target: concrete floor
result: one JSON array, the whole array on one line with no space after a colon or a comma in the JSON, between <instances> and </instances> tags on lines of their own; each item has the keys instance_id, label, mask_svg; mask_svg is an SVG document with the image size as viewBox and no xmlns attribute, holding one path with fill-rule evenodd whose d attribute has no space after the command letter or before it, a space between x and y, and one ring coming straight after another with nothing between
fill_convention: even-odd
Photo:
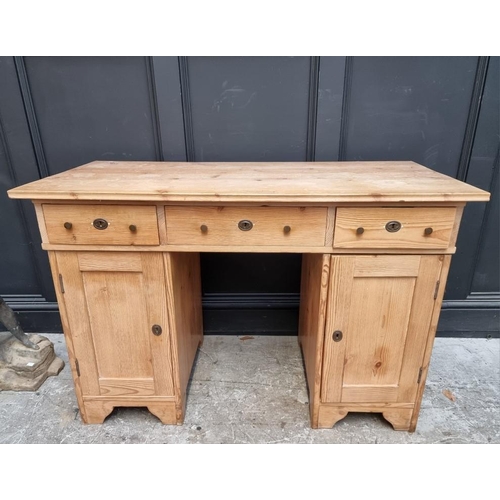
<instances>
[{"instance_id":1,"label":"concrete floor","mask_svg":"<svg viewBox=\"0 0 500 500\"><path fill-rule=\"evenodd\" d=\"M85 425L81 422L74 394L70 371L67 365L59 376L48 379L36 393L0 392L0 443L500 443L500 340L437 338L417 430L414 434L393 431L389 424L376 414L350 414L332 429L316 430L309 429L308 399L302 361L296 337L257 337L246 340L233 336L207 336L199 353L189 390L186 419L183 426L164 426L145 409L116 409L103 425ZM62 335L46 335L55 343L56 352L67 362L67 353ZM456 399L452 401L443 394L444 389L450 391Z\"/></svg>"}]
</instances>

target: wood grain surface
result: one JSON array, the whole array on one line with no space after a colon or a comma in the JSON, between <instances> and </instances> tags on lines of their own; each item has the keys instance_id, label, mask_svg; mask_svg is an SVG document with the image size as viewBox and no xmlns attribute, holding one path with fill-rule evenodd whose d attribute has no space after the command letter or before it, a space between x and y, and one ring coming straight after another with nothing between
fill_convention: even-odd
<instances>
[{"instance_id":1,"label":"wood grain surface","mask_svg":"<svg viewBox=\"0 0 500 500\"><path fill-rule=\"evenodd\" d=\"M48 241L54 244L132 245L159 245L159 239L156 206L99 205L90 205L80 206L76 204L71 205L51 204L43 204L43 210ZM96 229L92 223L97 219L104 219L108 225L105 229ZM69 229L65 228L65 223L72 224ZM130 230L130 226L134 226L134 230Z\"/></svg>"},{"instance_id":2,"label":"wood grain surface","mask_svg":"<svg viewBox=\"0 0 500 500\"><path fill-rule=\"evenodd\" d=\"M324 247L327 212L327 208L309 207L305 208L297 207L166 207L167 244L180 245L261 246L279 246L296 245ZM240 221L249 221L252 225L251 230L241 230L238 225ZM285 232L285 226L290 230ZM204 232L200 229L204 225Z\"/></svg>"},{"instance_id":3,"label":"wood grain surface","mask_svg":"<svg viewBox=\"0 0 500 500\"><path fill-rule=\"evenodd\" d=\"M419 370L422 365L434 304L434 297L441 270L443 256L332 256L332 272L327 313L323 367L322 402L335 403L413 403L417 394ZM341 341L335 341L334 331L342 331ZM395 268L388 265L395 259Z\"/></svg>"},{"instance_id":4,"label":"wood grain surface","mask_svg":"<svg viewBox=\"0 0 500 500\"><path fill-rule=\"evenodd\" d=\"M12 189L8 192L10 197L44 200L114 200L202 202L220 203L226 201L253 202L321 202L325 203L342 202L371 202L488 201L489 193L415 163L406 161L338 162L243 163L107 162L97 161Z\"/></svg>"},{"instance_id":5,"label":"wood grain surface","mask_svg":"<svg viewBox=\"0 0 500 500\"><path fill-rule=\"evenodd\" d=\"M384 248L444 249L448 248L455 221L456 208L452 207L413 207L409 208L347 207L338 207L337 212L333 247L338 248L371 248L375 249ZM386 228L386 224L394 221L401 223L401 228L395 232L389 232ZM425 233L426 228L433 230L429 235Z\"/></svg>"}]
</instances>

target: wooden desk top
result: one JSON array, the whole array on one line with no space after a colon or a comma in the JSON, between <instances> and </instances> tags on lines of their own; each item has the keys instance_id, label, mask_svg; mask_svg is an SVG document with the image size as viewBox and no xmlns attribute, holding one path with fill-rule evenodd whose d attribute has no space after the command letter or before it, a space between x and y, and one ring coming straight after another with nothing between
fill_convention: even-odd
<instances>
[{"instance_id":1,"label":"wooden desk top","mask_svg":"<svg viewBox=\"0 0 500 500\"><path fill-rule=\"evenodd\" d=\"M368 162L236 163L116 162L97 161L9 190L8 194L12 198L44 200L75 200L222 203L238 202L259 203L327 204L331 203L442 202L488 201L490 196L487 192L412 162Z\"/></svg>"}]
</instances>

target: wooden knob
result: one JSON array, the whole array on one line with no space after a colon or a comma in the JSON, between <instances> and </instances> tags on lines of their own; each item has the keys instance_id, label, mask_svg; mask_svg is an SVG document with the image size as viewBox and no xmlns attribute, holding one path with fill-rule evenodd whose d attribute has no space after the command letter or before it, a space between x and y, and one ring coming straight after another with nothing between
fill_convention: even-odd
<instances>
[{"instance_id":1,"label":"wooden knob","mask_svg":"<svg viewBox=\"0 0 500 500\"><path fill-rule=\"evenodd\" d=\"M432 234L433 230L433 228L431 227L427 227L426 229L425 227L424 234L427 236L431 234Z\"/></svg>"},{"instance_id":2,"label":"wooden knob","mask_svg":"<svg viewBox=\"0 0 500 500\"><path fill-rule=\"evenodd\" d=\"M285 226L284 226L283 230L285 234L289 234L291 231L291 227L287 225Z\"/></svg>"},{"instance_id":3,"label":"wooden knob","mask_svg":"<svg viewBox=\"0 0 500 500\"><path fill-rule=\"evenodd\" d=\"M358 227L356 231L356 234L360 235L364 233L364 228L362 227Z\"/></svg>"},{"instance_id":4,"label":"wooden knob","mask_svg":"<svg viewBox=\"0 0 500 500\"><path fill-rule=\"evenodd\" d=\"M207 233L208 231L208 227L204 224L200 226L200 229L202 233Z\"/></svg>"},{"instance_id":5,"label":"wooden knob","mask_svg":"<svg viewBox=\"0 0 500 500\"><path fill-rule=\"evenodd\" d=\"M132 232L136 232L137 230L137 226L132 224L129 226L129 230Z\"/></svg>"},{"instance_id":6,"label":"wooden knob","mask_svg":"<svg viewBox=\"0 0 500 500\"><path fill-rule=\"evenodd\" d=\"M66 222L65 221L64 226L67 230L70 230L72 227L72 223L70 222Z\"/></svg>"}]
</instances>

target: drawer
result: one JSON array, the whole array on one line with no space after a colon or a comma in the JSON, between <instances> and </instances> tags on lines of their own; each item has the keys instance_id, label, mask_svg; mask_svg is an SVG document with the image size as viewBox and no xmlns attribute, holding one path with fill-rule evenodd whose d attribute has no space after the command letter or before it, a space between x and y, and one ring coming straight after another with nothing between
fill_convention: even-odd
<instances>
[{"instance_id":1,"label":"drawer","mask_svg":"<svg viewBox=\"0 0 500 500\"><path fill-rule=\"evenodd\" d=\"M43 211L45 224L49 242L53 244L110 245L159 245L159 239L156 206L95 205L43 204Z\"/></svg>"},{"instance_id":2,"label":"drawer","mask_svg":"<svg viewBox=\"0 0 500 500\"><path fill-rule=\"evenodd\" d=\"M242 245L265 246L286 246L290 245L305 246L324 246L327 209L314 207L305 208L297 207L189 207L167 206L165 210L167 229L167 244L193 245L234 246Z\"/></svg>"},{"instance_id":3,"label":"drawer","mask_svg":"<svg viewBox=\"0 0 500 500\"><path fill-rule=\"evenodd\" d=\"M333 248L340 248L379 249L383 248L430 249L445 249L449 247L451 235L455 219L456 207L448 207L376 208L370 208L340 207L337 209L334 236Z\"/></svg>"}]
</instances>

